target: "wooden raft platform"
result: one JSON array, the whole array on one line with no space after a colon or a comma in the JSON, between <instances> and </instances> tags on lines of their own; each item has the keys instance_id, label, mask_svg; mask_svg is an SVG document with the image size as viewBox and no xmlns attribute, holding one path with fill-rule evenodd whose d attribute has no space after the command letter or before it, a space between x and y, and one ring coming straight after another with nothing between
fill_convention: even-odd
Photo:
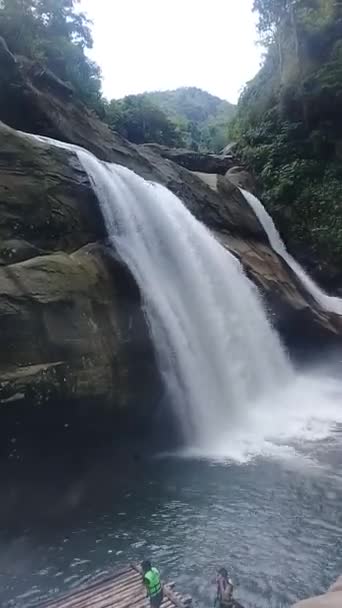
<instances>
[{"instance_id":1,"label":"wooden raft platform","mask_svg":"<svg viewBox=\"0 0 342 608\"><path fill-rule=\"evenodd\" d=\"M136 565L129 565L129 566L100 579L95 580L70 592L55 597L34 606L34 608L143 608L149 606L149 601L146 597L146 590L142 582L142 578L139 569ZM182 596L173 590L173 583L163 585L164 596L162 608L190 608L192 601L190 596Z\"/></svg>"}]
</instances>

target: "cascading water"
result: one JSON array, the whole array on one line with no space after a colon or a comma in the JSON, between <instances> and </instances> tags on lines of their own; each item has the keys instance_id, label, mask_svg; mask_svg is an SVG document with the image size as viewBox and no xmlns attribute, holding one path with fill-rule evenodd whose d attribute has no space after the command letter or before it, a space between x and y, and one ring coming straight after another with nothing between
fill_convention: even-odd
<instances>
[{"instance_id":1,"label":"cascading water","mask_svg":"<svg viewBox=\"0 0 342 608\"><path fill-rule=\"evenodd\" d=\"M277 335L271 328L256 290L244 274L240 263L219 244L202 224L196 220L177 197L162 186L147 182L126 168L103 163L87 152L78 150L78 157L88 174L100 202L110 240L133 274L143 294L145 310L162 374L184 430L187 441L199 445L207 445L217 438L218 429L225 430L239 417L239 410L245 411L249 402L275 390L290 376L290 367Z\"/></svg>"},{"instance_id":2,"label":"cascading water","mask_svg":"<svg viewBox=\"0 0 342 608\"><path fill-rule=\"evenodd\" d=\"M267 235L272 248L279 255L283 258L298 277L303 285L321 307L330 312L342 315L342 299L327 295L308 275L300 265L289 253L277 230L272 218L268 213L258 198L249 192L242 189L240 190L262 225Z\"/></svg>"},{"instance_id":3,"label":"cascading water","mask_svg":"<svg viewBox=\"0 0 342 608\"><path fill-rule=\"evenodd\" d=\"M246 277L238 260L224 249L210 233L189 211L178 198L163 186L146 181L127 168L99 161L95 156L79 147L42 137L34 136L38 141L69 149L75 152L88 175L101 207L110 242L130 269L141 290L145 311L157 356L160 370L183 431L186 443L207 448L217 442L219 432L223 434L245 421L251 403L270 397L292 377L292 369L278 337L269 323L256 287Z\"/></svg>"},{"instance_id":4,"label":"cascading water","mask_svg":"<svg viewBox=\"0 0 342 608\"><path fill-rule=\"evenodd\" d=\"M326 587L328 575L332 580L340 571L340 544L342 521L338 507L342 499L340 431L342 427L341 384L324 375L292 373L277 337L267 321L256 289L246 278L239 263L214 240L206 228L197 222L174 195L157 185L147 183L128 170L103 163L78 148L39 138L42 142L72 149L88 172L102 208L110 239L134 274L144 296L145 307L160 365L183 424L186 420L187 441L198 444L186 454L210 458L210 462L166 462L148 458L125 467L122 477L122 460L106 448L104 458L81 460L82 490L79 500L70 502L70 488L79 488L80 467L64 468L70 460L69 452L58 469L45 467L40 480L39 468L34 470L34 485L30 493L30 464L25 466L23 487L15 481L8 526L4 514L0 546L1 576L1 606L23 608L55 602L55 594L96 582L114 568L151 554L167 578L180 577L200 608L209 605L211 590L204 591L203 572L212 563L229 561L239 582L238 597L247 606L291 605L297 598L312 594L313 579L317 591ZM15 509L22 496L30 497L31 509ZM43 527L36 517L43 497L46 516ZM240 410L244 424L233 423ZM46 470L54 493L46 482ZM253 466L242 465L253 458ZM52 497L58 496L57 507Z\"/></svg>"}]
</instances>

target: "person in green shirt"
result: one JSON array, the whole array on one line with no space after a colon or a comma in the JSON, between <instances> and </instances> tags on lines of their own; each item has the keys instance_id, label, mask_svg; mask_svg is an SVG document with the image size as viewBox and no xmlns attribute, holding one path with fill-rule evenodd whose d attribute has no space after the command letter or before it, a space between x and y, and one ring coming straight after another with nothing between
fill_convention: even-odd
<instances>
[{"instance_id":1,"label":"person in green shirt","mask_svg":"<svg viewBox=\"0 0 342 608\"><path fill-rule=\"evenodd\" d=\"M141 565L142 572L143 576L143 581L145 586L147 590L147 596L149 597L150 601L151 608L160 608L161 604L163 600L163 592L159 572L157 568L153 567L149 560L144 560Z\"/></svg>"}]
</instances>

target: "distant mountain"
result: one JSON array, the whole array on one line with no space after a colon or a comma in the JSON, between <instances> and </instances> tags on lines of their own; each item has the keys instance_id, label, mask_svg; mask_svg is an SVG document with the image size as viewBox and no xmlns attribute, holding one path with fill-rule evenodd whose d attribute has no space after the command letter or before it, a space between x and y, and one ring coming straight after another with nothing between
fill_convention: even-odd
<instances>
[{"instance_id":1,"label":"distant mountain","mask_svg":"<svg viewBox=\"0 0 342 608\"><path fill-rule=\"evenodd\" d=\"M235 114L236 106L209 93L201 89L194 87L184 87L174 90L158 91L143 94L153 103L161 108L170 117L180 117L186 120L196 122L199 124L204 124L213 119L222 118L228 120L232 118Z\"/></svg>"},{"instance_id":2,"label":"distant mountain","mask_svg":"<svg viewBox=\"0 0 342 608\"><path fill-rule=\"evenodd\" d=\"M196 87L183 87L175 90L159 91L142 94L144 98L149 100L152 104L162 110L178 127L185 145L193 149L218 151L224 147L228 142L227 124L235 116L236 106Z\"/></svg>"},{"instance_id":3,"label":"distant mountain","mask_svg":"<svg viewBox=\"0 0 342 608\"><path fill-rule=\"evenodd\" d=\"M138 144L151 142L165 145L169 147L184 147L199 151L210 151L217 152L223 149L229 141L228 132L228 126L235 114L236 107L232 104L195 87L189 87L169 91L153 92L136 95L130 95L118 100L112 100L106 105L105 119L112 128L131 141Z\"/></svg>"}]
</instances>

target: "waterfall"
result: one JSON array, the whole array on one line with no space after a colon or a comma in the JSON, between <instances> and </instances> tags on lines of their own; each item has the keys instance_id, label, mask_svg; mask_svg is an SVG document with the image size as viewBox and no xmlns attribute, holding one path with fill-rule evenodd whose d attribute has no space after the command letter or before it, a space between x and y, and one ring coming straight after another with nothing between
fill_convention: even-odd
<instances>
[{"instance_id":1,"label":"waterfall","mask_svg":"<svg viewBox=\"0 0 342 608\"><path fill-rule=\"evenodd\" d=\"M268 321L258 290L245 274L239 261L222 246L173 193L161 185L146 181L127 168L99 161L95 156L81 148L46 138L34 136L39 141L74 151L88 175L102 211L110 243L129 268L141 290L144 310L153 342L160 371L187 444L200 447L214 446L219 434L227 433L246 418L249 410L258 400L269 399L292 378L292 369L278 337Z\"/></svg>"},{"instance_id":2,"label":"waterfall","mask_svg":"<svg viewBox=\"0 0 342 608\"><path fill-rule=\"evenodd\" d=\"M321 307L327 311L341 315L342 313L342 299L327 295L310 277L295 259L289 253L277 230L272 218L268 213L258 198L249 192L241 189L242 193L263 227L268 237L270 244L274 251L284 259L297 276L303 285Z\"/></svg>"},{"instance_id":3,"label":"waterfall","mask_svg":"<svg viewBox=\"0 0 342 608\"><path fill-rule=\"evenodd\" d=\"M206 445L215 441L218 431L227 430L246 410L251 402L277 389L290 375L290 367L277 335L270 326L257 290L245 275L239 262L216 241L204 225L197 221L178 198L163 186L146 181L126 168L101 162L88 152L77 150L79 160L87 172L100 203L110 241L132 272L143 294L144 308L155 348L160 369L188 443Z\"/></svg>"}]
</instances>

